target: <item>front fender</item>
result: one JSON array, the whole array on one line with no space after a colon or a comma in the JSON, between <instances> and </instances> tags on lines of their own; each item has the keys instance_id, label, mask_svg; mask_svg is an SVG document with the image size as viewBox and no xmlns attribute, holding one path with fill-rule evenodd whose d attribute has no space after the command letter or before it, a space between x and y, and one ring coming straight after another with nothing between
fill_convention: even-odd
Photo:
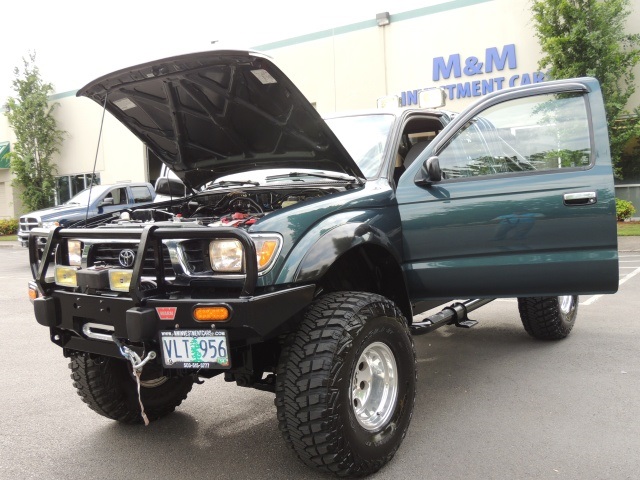
<instances>
[{"instance_id":1,"label":"front fender","mask_svg":"<svg viewBox=\"0 0 640 480\"><path fill-rule=\"evenodd\" d=\"M386 232L377 226L373 225L375 219L382 219L381 212L352 211L339 214L328 218L307 232L304 238L300 240L289 256L285 266L281 271L277 283L312 282L323 276L339 257L356 246L367 244L378 245L389 252L399 264L401 256Z\"/></svg>"}]
</instances>

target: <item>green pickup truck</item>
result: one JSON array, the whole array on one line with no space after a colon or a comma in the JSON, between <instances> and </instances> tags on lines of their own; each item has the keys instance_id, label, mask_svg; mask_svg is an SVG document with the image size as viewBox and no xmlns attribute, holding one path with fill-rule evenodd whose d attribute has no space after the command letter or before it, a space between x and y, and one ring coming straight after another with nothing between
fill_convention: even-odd
<instances>
[{"instance_id":1,"label":"green pickup truck","mask_svg":"<svg viewBox=\"0 0 640 480\"><path fill-rule=\"evenodd\" d=\"M362 476L377 471L395 455L410 425L417 382L413 337L449 324L468 329L476 324L466 314L498 297L517 297L521 321L532 338L559 340L570 334L576 318L579 294L614 293L618 286L618 266L614 188L605 114L598 81L588 78L553 81L491 93L458 115L436 108L377 110L322 118L290 80L266 57L250 51L212 51L169 58L121 70L95 80L78 92L111 112L178 176L158 184L158 193L182 192L182 180L190 195L89 219L84 226L50 230L44 251L37 246L38 230L30 236L30 261L35 280L29 285L36 317L70 361L73 383L83 401L99 414L124 423L147 423L175 411L195 384L222 374L229 383L274 392L278 423L285 441L305 464L341 476Z\"/></svg>"}]
</instances>

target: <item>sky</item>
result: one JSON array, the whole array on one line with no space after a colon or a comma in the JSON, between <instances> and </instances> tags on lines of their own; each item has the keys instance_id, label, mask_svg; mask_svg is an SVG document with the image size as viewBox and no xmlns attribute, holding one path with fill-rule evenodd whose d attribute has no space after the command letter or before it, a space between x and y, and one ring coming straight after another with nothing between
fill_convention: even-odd
<instances>
[{"instance_id":1,"label":"sky","mask_svg":"<svg viewBox=\"0 0 640 480\"><path fill-rule=\"evenodd\" d=\"M448 0L329 0L311 1L274 0L270 1L244 0L219 1L171 0L112 0L105 2L66 0L5 0L2 10L3 26L0 30L0 107L13 93L14 67L22 67L22 58L27 58L30 52L36 52L36 62L43 80L53 84L55 93L77 90L93 79L121 68L173 55L211 49L215 40L215 48L246 48L375 18L376 14L387 11L392 14L441 3Z\"/></svg>"}]
</instances>

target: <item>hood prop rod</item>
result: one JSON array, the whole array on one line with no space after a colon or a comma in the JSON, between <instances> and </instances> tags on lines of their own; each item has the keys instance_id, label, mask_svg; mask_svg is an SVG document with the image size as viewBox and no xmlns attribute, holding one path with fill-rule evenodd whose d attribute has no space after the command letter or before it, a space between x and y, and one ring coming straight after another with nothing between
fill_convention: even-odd
<instances>
[{"instance_id":1,"label":"hood prop rod","mask_svg":"<svg viewBox=\"0 0 640 480\"><path fill-rule=\"evenodd\" d=\"M449 325L454 324L458 327L465 328L470 328L476 325L478 322L468 318L468 313L481 307L493 301L494 297L487 299L471 299L464 302L456 302L445 308L441 311L424 319L420 322L414 322L410 327L412 335L421 335L432 331L444 325Z\"/></svg>"},{"instance_id":2,"label":"hood prop rod","mask_svg":"<svg viewBox=\"0 0 640 480\"><path fill-rule=\"evenodd\" d=\"M104 103L99 132L98 139L96 147L96 152L94 160L93 168L89 188L89 194L86 207L85 216L84 227L86 228L88 220L89 209L91 202L91 197L92 189L94 185L95 181L95 174L99 152L100 144L102 138L102 134L107 103L108 93L105 93Z\"/></svg>"}]
</instances>

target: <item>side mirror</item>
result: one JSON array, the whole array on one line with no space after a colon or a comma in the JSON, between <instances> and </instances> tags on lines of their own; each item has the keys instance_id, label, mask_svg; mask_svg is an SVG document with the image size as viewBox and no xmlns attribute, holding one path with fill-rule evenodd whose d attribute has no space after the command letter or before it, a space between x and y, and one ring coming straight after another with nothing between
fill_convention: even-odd
<instances>
[{"instance_id":1,"label":"side mirror","mask_svg":"<svg viewBox=\"0 0 640 480\"><path fill-rule=\"evenodd\" d=\"M107 197L109 198L105 198L99 203L98 207L109 206L115 205L114 204L114 199L111 197Z\"/></svg>"},{"instance_id":2,"label":"side mirror","mask_svg":"<svg viewBox=\"0 0 640 480\"><path fill-rule=\"evenodd\" d=\"M437 156L432 156L425 161L421 168L420 173L417 178L415 183L420 185L424 185L428 186L434 183L442 180L442 171L439 164L439 160Z\"/></svg>"},{"instance_id":3,"label":"side mirror","mask_svg":"<svg viewBox=\"0 0 640 480\"><path fill-rule=\"evenodd\" d=\"M174 197L184 197L186 194L186 188L184 184L178 179L170 178L166 177L162 177L157 179L155 187L156 194L167 195Z\"/></svg>"}]
</instances>

